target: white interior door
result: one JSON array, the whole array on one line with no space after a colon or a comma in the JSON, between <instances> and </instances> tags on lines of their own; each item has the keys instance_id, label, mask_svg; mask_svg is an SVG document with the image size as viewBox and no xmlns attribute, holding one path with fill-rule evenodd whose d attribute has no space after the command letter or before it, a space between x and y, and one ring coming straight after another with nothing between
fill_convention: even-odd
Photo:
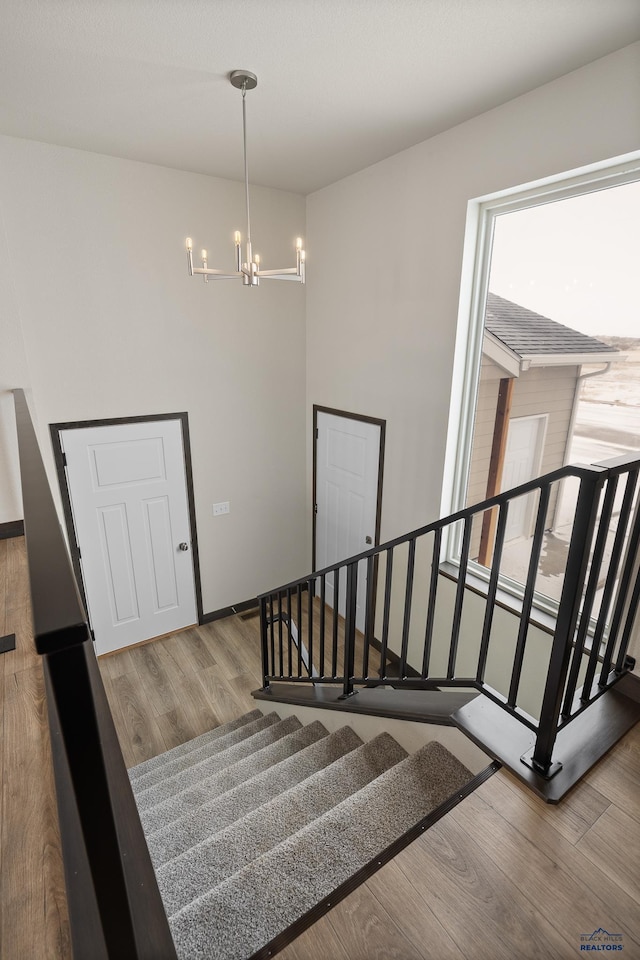
<instances>
[{"instance_id":1,"label":"white interior door","mask_svg":"<svg viewBox=\"0 0 640 960\"><path fill-rule=\"evenodd\" d=\"M509 423L501 489L507 490L529 481L539 476L547 419L546 415L511 419ZM533 511L537 500L537 493L517 498L510 503L504 539L509 540L531 536Z\"/></svg>"},{"instance_id":2,"label":"white interior door","mask_svg":"<svg viewBox=\"0 0 640 960\"><path fill-rule=\"evenodd\" d=\"M197 613L181 421L172 419L63 430L60 435L66 462L67 479L91 626L94 632L98 655L196 623Z\"/></svg>"},{"instance_id":3,"label":"white interior door","mask_svg":"<svg viewBox=\"0 0 640 960\"><path fill-rule=\"evenodd\" d=\"M375 542L381 425L317 411L316 484L316 569L321 569L364 551ZM361 562L358 573L356 625L359 630L364 630L366 599L366 562ZM343 576L339 585L338 600L340 614L344 616L345 606L346 578ZM332 576L326 578L326 603L333 605L335 587Z\"/></svg>"}]
</instances>

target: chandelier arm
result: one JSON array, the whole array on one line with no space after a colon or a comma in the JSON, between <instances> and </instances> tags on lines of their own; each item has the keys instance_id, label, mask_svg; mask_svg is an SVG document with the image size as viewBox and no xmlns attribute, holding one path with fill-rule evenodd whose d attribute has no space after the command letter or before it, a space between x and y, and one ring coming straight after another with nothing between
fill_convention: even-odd
<instances>
[{"instance_id":1,"label":"chandelier arm","mask_svg":"<svg viewBox=\"0 0 640 960\"><path fill-rule=\"evenodd\" d=\"M260 270L260 277L274 277L282 275L286 275L299 276L297 269L296 267L291 268L273 269L267 270Z\"/></svg>"},{"instance_id":2,"label":"chandelier arm","mask_svg":"<svg viewBox=\"0 0 640 960\"><path fill-rule=\"evenodd\" d=\"M211 268L202 268L194 267L193 270L192 275L204 275L205 277L220 278L237 278L243 276L243 272L228 273L228 272Z\"/></svg>"},{"instance_id":3,"label":"chandelier arm","mask_svg":"<svg viewBox=\"0 0 640 960\"><path fill-rule=\"evenodd\" d=\"M273 280L295 282L300 283L304 282L302 278L294 273L289 275L278 272L274 272L270 275L260 274L260 280Z\"/></svg>"}]
</instances>

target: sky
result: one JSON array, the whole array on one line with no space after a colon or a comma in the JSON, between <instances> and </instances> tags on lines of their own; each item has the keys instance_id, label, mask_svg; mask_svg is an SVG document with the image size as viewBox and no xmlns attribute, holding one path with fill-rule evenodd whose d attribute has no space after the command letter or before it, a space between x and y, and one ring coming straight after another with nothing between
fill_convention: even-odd
<instances>
[{"instance_id":1,"label":"sky","mask_svg":"<svg viewBox=\"0 0 640 960\"><path fill-rule=\"evenodd\" d=\"M640 338L640 181L503 215L496 218L493 245L490 290L531 310L590 335L632 336Z\"/></svg>"}]
</instances>

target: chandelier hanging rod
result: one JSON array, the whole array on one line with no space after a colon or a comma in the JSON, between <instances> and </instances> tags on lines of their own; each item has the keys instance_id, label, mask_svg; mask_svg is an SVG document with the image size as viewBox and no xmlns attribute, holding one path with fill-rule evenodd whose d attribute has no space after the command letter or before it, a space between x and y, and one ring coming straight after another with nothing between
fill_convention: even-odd
<instances>
[{"instance_id":1,"label":"chandelier hanging rod","mask_svg":"<svg viewBox=\"0 0 640 960\"><path fill-rule=\"evenodd\" d=\"M190 276L202 275L205 282L214 279L232 279L241 278L245 286L258 286L261 279L277 279L305 283L306 257L301 238L297 238L295 246L296 256L296 267L261 270L259 254L254 256L252 248L248 167L246 109L246 92L257 87L257 75L245 70L234 70L229 75L230 84L241 91L242 98L244 178L245 188L246 222L245 259L242 259L242 240L240 232L236 231L234 236L236 271L231 273L209 267L207 250L203 249L201 253L202 267L193 267L193 242L190 237L186 239L187 262Z\"/></svg>"}]
</instances>

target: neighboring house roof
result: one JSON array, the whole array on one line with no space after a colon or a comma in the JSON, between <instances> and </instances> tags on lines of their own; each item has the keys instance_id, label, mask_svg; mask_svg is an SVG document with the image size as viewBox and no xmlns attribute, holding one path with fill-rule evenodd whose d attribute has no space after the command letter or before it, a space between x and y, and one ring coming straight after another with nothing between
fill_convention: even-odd
<instances>
[{"instance_id":1,"label":"neighboring house roof","mask_svg":"<svg viewBox=\"0 0 640 960\"><path fill-rule=\"evenodd\" d=\"M514 376L533 366L566 365L581 365L587 363L605 363L625 359L619 351L597 339L575 330L492 293L488 293L485 317L485 334L483 350L488 356Z\"/></svg>"}]
</instances>

